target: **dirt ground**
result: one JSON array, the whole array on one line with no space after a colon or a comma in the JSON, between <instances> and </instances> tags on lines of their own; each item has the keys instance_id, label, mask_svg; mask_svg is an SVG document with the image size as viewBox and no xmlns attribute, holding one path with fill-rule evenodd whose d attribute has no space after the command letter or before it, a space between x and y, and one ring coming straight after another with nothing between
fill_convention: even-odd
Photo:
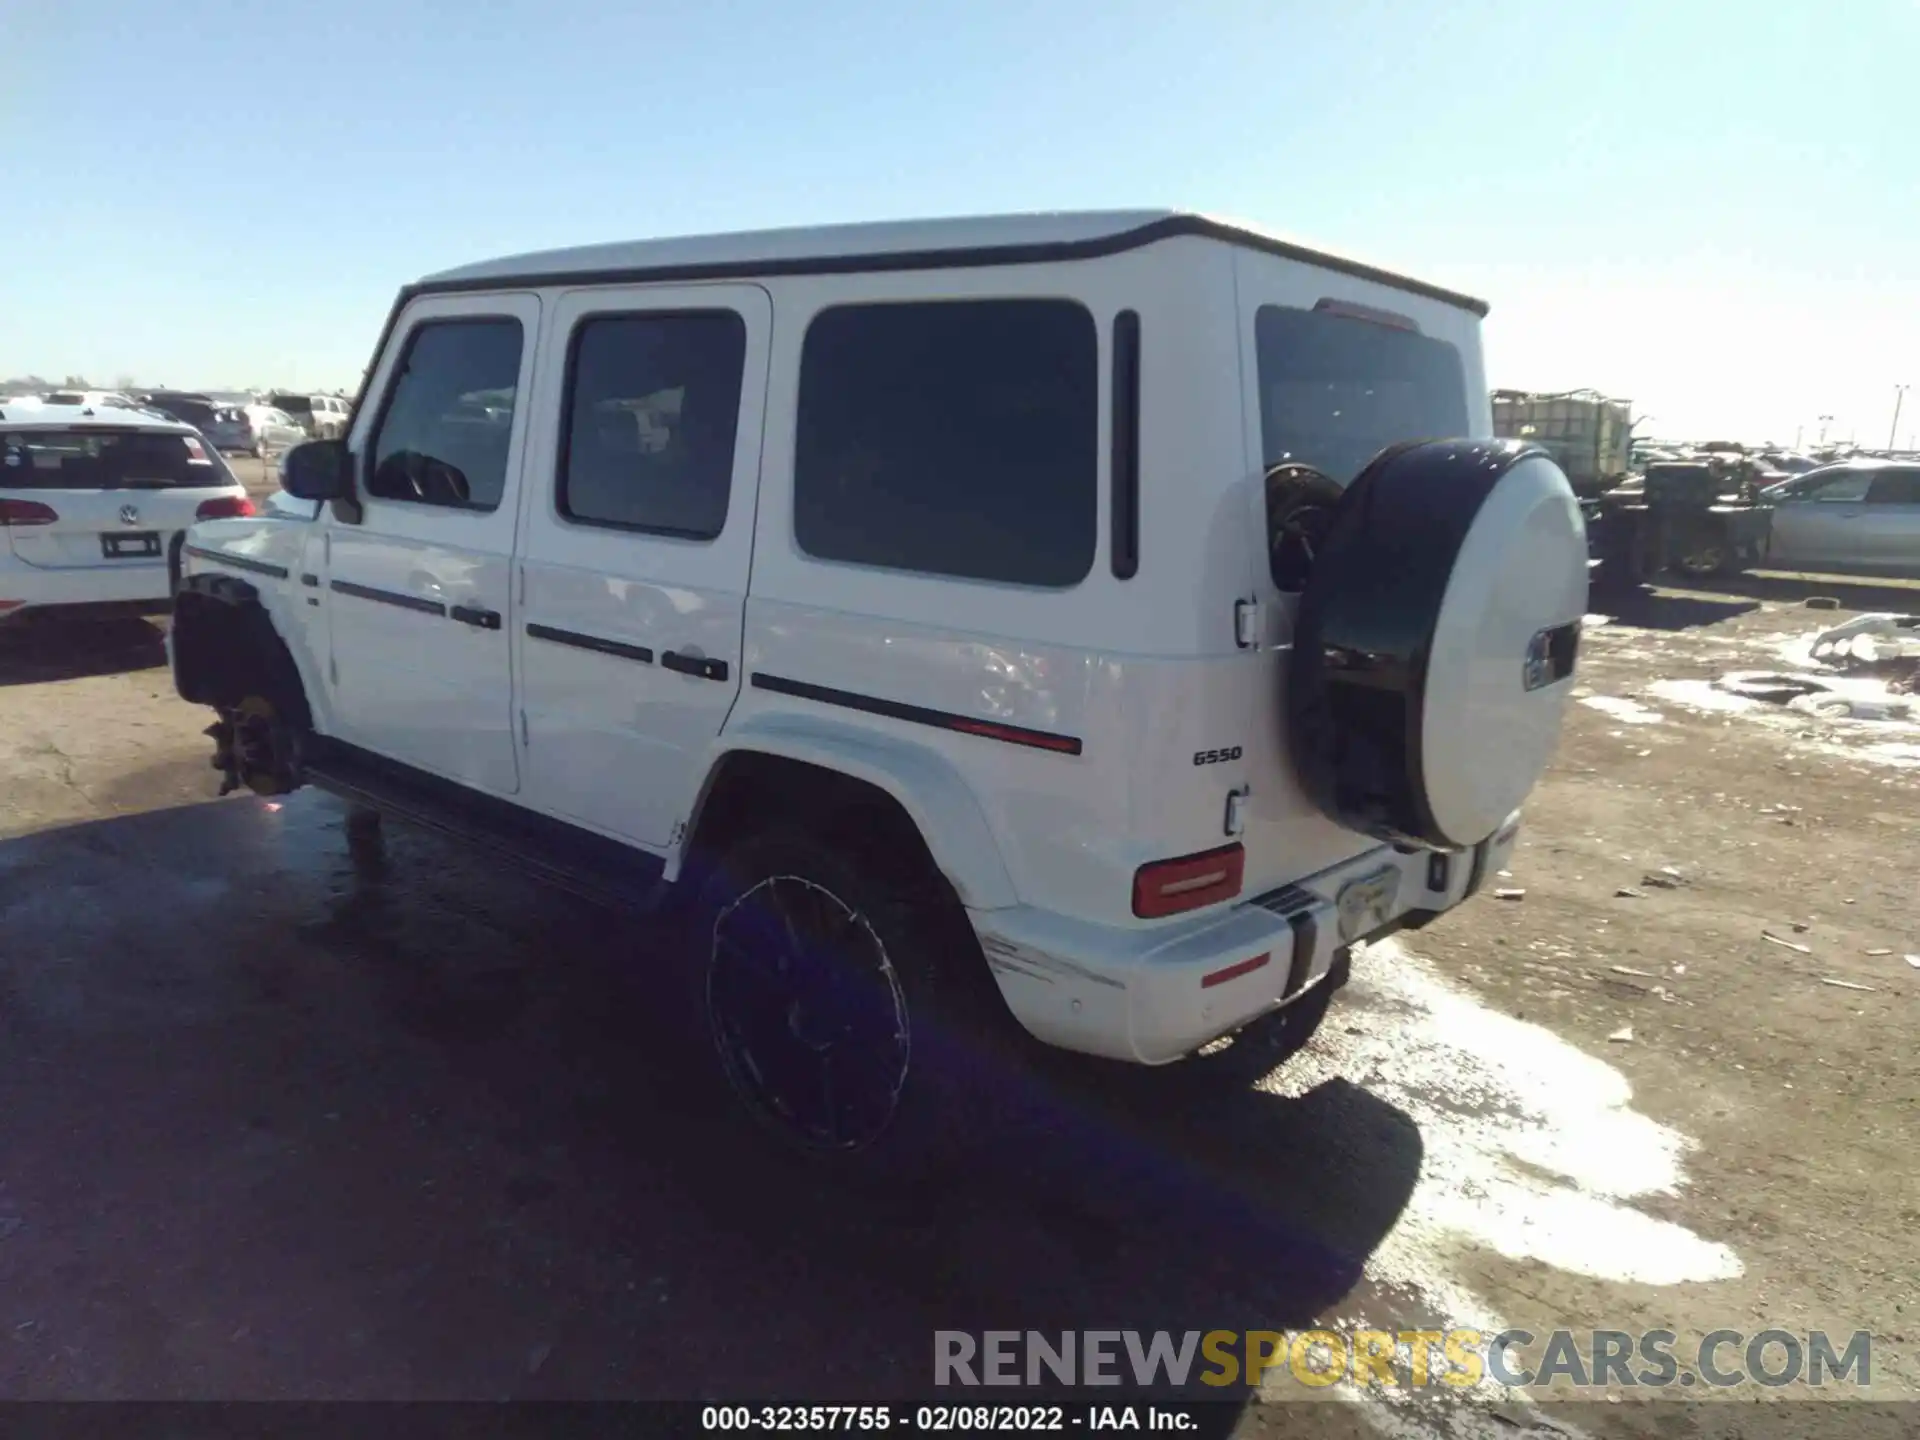
<instances>
[{"instance_id":1,"label":"dirt ground","mask_svg":"<svg viewBox=\"0 0 1920 1440\"><path fill-rule=\"evenodd\" d=\"M350 853L338 804L320 794L215 800L202 714L176 701L151 624L0 635L0 1398L869 1398L925 1394L935 1329L1295 1329L1317 1324L1672 1329L1685 1340L1712 1330L1873 1331L1872 1397L1918 1396L1920 984L1920 767L1872 725L1712 707L1680 682L1781 666L1784 644L1861 609L1917 608L1920 592L1771 578L1713 592L1652 591L1588 630L1569 729L1501 890L1424 930L1366 950L1314 1045L1258 1087L1199 1097L1179 1084L1032 1082L1047 1139L992 1158L926 1213L903 1214L790 1168L708 1091L688 1084L687 1034L644 985L653 936L406 827L389 826L384 857ZM1247 1432L1465 1434L1460 1419L1406 1404L1298 1405L1272 1382L1233 1413ZM1689 1435L1719 1422L1668 1394L1556 1413L1558 1433ZM1908 1433L1907 1412L1854 1410L1846 1433ZM1538 1413L1488 1400L1471 1413L1508 1435ZM1840 613L1802 607L1814 591L1846 601Z\"/></svg>"}]
</instances>

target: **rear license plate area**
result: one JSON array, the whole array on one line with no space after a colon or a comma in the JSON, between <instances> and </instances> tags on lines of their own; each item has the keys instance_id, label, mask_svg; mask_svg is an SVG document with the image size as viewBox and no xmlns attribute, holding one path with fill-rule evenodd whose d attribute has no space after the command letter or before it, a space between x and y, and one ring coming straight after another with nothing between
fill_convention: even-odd
<instances>
[{"instance_id":1,"label":"rear license plate area","mask_svg":"<svg viewBox=\"0 0 1920 1440\"><path fill-rule=\"evenodd\" d=\"M1336 909L1342 941L1350 942L1382 928L1395 917L1401 875L1397 867L1390 866L1350 881L1340 889L1336 901Z\"/></svg>"},{"instance_id":2,"label":"rear license plate area","mask_svg":"<svg viewBox=\"0 0 1920 1440\"><path fill-rule=\"evenodd\" d=\"M135 533L102 535L102 553L105 558L157 558L162 554L160 535L155 532L139 532Z\"/></svg>"}]
</instances>

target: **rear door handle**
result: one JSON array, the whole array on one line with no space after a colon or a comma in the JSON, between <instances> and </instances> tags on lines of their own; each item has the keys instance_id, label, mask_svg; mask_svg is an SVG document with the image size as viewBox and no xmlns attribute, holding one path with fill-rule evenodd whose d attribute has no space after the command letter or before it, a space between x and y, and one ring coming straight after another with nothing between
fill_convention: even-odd
<instances>
[{"instance_id":1,"label":"rear door handle","mask_svg":"<svg viewBox=\"0 0 1920 1440\"><path fill-rule=\"evenodd\" d=\"M500 614L496 611L471 606L452 606L449 612L452 619L477 628L496 631L500 629L502 622Z\"/></svg>"},{"instance_id":2,"label":"rear door handle","mask_svg":"<svg viewBox=\"0 0 1920 1440\"><path fill-rule=\"evenodd\" d=\"M729 669L726 661L668 651L661 655L660 662L663 667L676 672L724 682L728 677Z\"/></svg>"}]
</instances>

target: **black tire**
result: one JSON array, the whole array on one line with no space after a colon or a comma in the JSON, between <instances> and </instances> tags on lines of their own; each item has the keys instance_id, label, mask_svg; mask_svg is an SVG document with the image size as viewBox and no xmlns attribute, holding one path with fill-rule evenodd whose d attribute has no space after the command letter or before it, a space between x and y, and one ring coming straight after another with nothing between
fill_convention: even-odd
<instances>
[{"instance_id":1,"label":"black tire","mask_svg":"<svg viewBox=\"0 0 1920 1440\"><path fill-rule=\"evenodd\" d=\"M1691 527L1677 539L1670 566L1673 571L1689 578L1702 579L1729 575L1737 570L1737 553L1725 536L1714 527L1703 524Z\"/></svg>"},{"instance_id":2,"label":"black tire","mask_svg":"<svg viewBox=\"0 0 1920 1440\"><path fill-rule=\"evenodd\" d=\"M983 1099L992 1089L978 984L985 967L957 934L950 916L883 858L784 824L750 835L710 865L684 918L694 1000L715 1065L739 1104L792 1153L843 1174L919 1182L964 1159L992 1129Z\"/></svg>"}]
</instances>

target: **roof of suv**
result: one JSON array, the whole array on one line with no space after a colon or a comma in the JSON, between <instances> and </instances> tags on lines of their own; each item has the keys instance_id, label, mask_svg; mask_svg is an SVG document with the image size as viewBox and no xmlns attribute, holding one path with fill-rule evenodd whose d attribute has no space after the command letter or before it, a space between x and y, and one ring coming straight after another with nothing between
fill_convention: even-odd
<instances>
[{"instance_id":1,"label":"roof of suv","mask_svg":"<svg viewBox=\"0 0 1920 1440\"><path fill-rule=\"evenodd\" d=\"M1046 213L851 224L679 237L583 246L517 255L446 270L423 278L411 291L478 289L506 283L605 282L997 265L1098 258L1185 234L1206 237L1335 270L1486 314L1485 301L1276 237L1237 223L1171 209Z\"/></svg>"},{"instance_id":2,"label":"roof of suv","mask_svg":"<svg viewBox=\"0 0 1920 1440\"><path fill-rule=\"evenodd\" d=\"M11 429L47 429L68 430L110 426L115 429L138 429L166 433L198 434L194 427L151 411L103 406L96 407L44 405L7 414L5 401L0 401L0 423Z\"/></svg>"}]
</instances>

